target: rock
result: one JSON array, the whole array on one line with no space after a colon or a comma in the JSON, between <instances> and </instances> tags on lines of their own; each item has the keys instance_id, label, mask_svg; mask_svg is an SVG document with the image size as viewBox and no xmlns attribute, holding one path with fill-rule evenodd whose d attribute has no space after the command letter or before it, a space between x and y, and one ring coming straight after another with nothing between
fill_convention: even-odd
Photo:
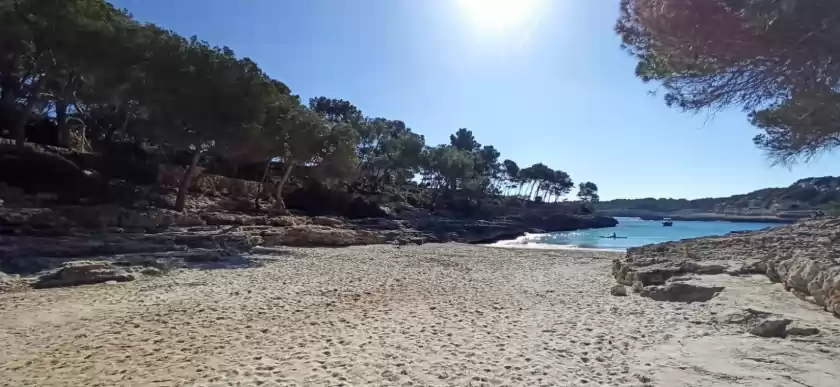
<instances>
[{"instance_id":1,"label":"rock","mask_svg":"<svg viewBox=\"0 0 840 387\"><path fill-rule=\"evenodd\" d=\"M761 321L762 321L774 315L768 312L748 308L741 310L728 310L715 316L714 321L716 322L728 324L738 324L752 327L756 325Z\"/></svg>"},{"instance_id":2,"label":"rock","mask_svg":"<svg viewBox=\"0 0 840 387\"><path fill-rule=\"evenodd\" d=\"M335 218L323 216L318 216L313 218L313 223L317 225L332 227L338 227L343 225L343 222L340 220Z\"/></svg>"},{"instance_id":3,"label":"rock","mask_svg":"<svg viewBox=\"0 0 840 387\"><path fill-rule=\"evenodd\" d=\"M217 262L221 261L223 257L227 255L225 252L216 250L204 250L194 249L196 250L191 250L182 255L181 256L185 262L194 263Z\"/></svg>"},{"instance_id":4,"label":"rock","mask_svg":"<svg viewBox=\"0 0 840 387\"><path fill-rule=\"evenodd\" d=\"M0 272L0 292L4 292L11 288L12 286L12 281L10 277L6 274L2 272Z\"/></svg>"},{"instance_id":5,"label":"rock","mask_svg":"<svg viewBox=\"0 0 840 387\"><path fill-rule=\"evenodd\" d=\"M233 198L220 201L217 205L222 209L232 211L250 211L255 209L254 201L249 198Z\"/></svg>"},{"instance_id":6,"label":"rock","mask_svg":"<svg viewBox=\"0 0 840 387\"><path fill-rule=\"evenodd\" d=\"M276 217L270 218L270 223L272 226L285 227L300 225L306 224L306 220L302 218L293 216L280 216Z\"/></svg>"},{"instance_id":7,"label":"rock","mask_svg":"<svg viewBox=\"0 0 840 387\"><path fill-rule=\"evenodd\" d=\"M54 193L67 198L76 200L84 194L90 193L98 187L99 180L83 172L79 165L68 159L67 155L49 148L29 144L21 151L12 146L3 143L0 147L0 180L29 193Z\"/></svg>"},{"instance_id":8,"label":"rock","mask_svg":"<svg viewBox=\"0 0 840 387\"><path fill-rule=\"evenodd\" d=\"M618 283L628 285L640 280L644 285L661 285L670 278L692 273L705 274L724 272L733 275L764 274L773 282L781 283L797 297L824 307L828 311L840 315L840 262L837 258L836 246L840 233L840 218L826 218L799 221L794 224L754 232L690 239L651 245L628 249L625 258L614 260L612 273Z\"/></svg>"},{"instance_id":9,"label":"rock","mask_svg":"<svg viewBox=\"0 0 840 387\"><path fill-rule=\"evenodd\" d=\"M321 246L338 247L356 245L383 244L389 240L383 235L375 232L367 231L332 228L321 226L294 226L265 233L261 235L265 246L276 246L280 245L302 247L314 247Z\"/></svg>"},{"instance_id":10,"label":"rock","mask_svg":"<svg viewBox=\"0 0 840 387\"><path fill-rule=\"evenodd\" d=\"M641 296L648 297L656 301L683 302L689 303L694 302L704 302L709 300L722 291L725 287L708 287L692 284L680 282L659 286L652 286L646 287L640 292Z\"/></svg>"},{"instance_id":11,"label":"rock","mask_svg":"<svg viewBox=\"0 0 840 387\"><path fill-rule=\"evenodd\" d=\"M139 272L142 274L148 276L158 276L163 274L163 273L160 269L152 267L145 267Z\"/></svg>"},{"instance_id":12,"label":"rock","mask_svg":"<svg viewBox=\"0 0 840 387\"><path fill-rule=\"evenodd\" d=\"M567 231L588 228L613 227L618 223L614 218L551 213L547 215L540 211L529 211L523 210L525 215L511 215L499 217L491 217L487 220L459 219L448 216L431 215L420 211L407 212L400 215L405 218L407 225L442 242L451 241L478 244L492 243L502 240L511 240L529 233L541 233L557 231Z\"/></svg>"},{"instance_id":13,"label":"rock","mask_svg":"<svg viewBox=\"0 0 840 387\"><path fill-rule=\"evenodd\" d=\"M367 198L341 190L336 190L328 187L319 181L311 179L303 182L301 186L284 196L284 201L289 209L298 210L312 216L336 215L352 219L386 217L390 216L380 205Z\"/></svg>"},{"instance_id":14,"label":"rock","mask_svg":"<svg viewBox=\"0 0 840 387\"><path fill-rule=\"evenodd\" d=\"M632 286L632 291L635 293L639 293L643 290L644 286L642 282L640 281L635 281Z\"/></svg>"},{"instance_id":15,"label":"rock","mask_svg":"<svg viewBox=\"0 0 840 387\"><path fill-rule=\"evenodd\" d=\"M830 291L827 299L826 300L825 310L833 313L838 316L840 316L840 287L835 286L835 288ZM840 280L835 279L835 284L840 284Z\"/></svg>"},{"instance_id":16,"label":"rock","mask_svg":"<svg viewBox=\"0 0 840 387\"><path fill-rule=\"evenodd\" d=\"M786 332L786 328L793 320L782 318L772 317L764 320L750 330L749 333L760 337L785 337Z\"/></svg>"},{"instance_id":17,"label":"rock","mask_svg":"<svg viewBox=\"0 0 840 387\"><path fill-rule=\"evenodd\" d=\"M361 229L365 229L386 230L398 230L406 228L405 221L401 220L395 220L383 218L368 218L370 219L365 219L353 221L353 225Z\"/></svg>"},{"instance_id":18,"label":"rock","mask_svg":"<svg viewBox=\"0 0 840 387\"><path fill-rule=\"evenodd\" d=\"M62 229L67 230L73 224L70 221L51 209L45 208L0 208L0 228L7 229L19 228L25 226L38 230L43 229Z\"/></svg>"},{"instance_id":19,"label":"rock","mask_svg":"<svg viewBox=\"0 0 840 387\"><path fill-rule=\"evenodd\" d=\"M801 336L811 336L819 334L819 329L811 327L790 327L784 332L788 335Z\"/></svg>"},{"instance_id":20,"label":"rock","mask_svg":"<svg viewBox=\"0 0 840 387\"><path fill-rule=\"evenodd\" d=\"M614 285L610 290L610 294L614 296L626 296L628 295L627 290L624 285Z\"/></svg>"},{"instance_id":21,"label":"rock","mask_svg":"<svg viewBox=\"0 0 840 387\"><path fill-rule=\"evenodd\" d=\"M235 214L212 212L214 213L208 213L202 214L202 219L209 225L244 225L245 223L243 219L243 216Z\"/></svg>"},{"instance_id":22,"label":"rock","mask_svg":"<svg viewBox=\"0 0 840 387\"><path fill-rule=\"evenodd\" d=\"M37 281L33 283L33 287L38 288L45 288L71 286L101 283L109 281L124 282L134 280L134 276L112 266L110 262L102 261L74 261L63 264L62 267L52 272L40 276Z\"/></svg>"}]
</instances>

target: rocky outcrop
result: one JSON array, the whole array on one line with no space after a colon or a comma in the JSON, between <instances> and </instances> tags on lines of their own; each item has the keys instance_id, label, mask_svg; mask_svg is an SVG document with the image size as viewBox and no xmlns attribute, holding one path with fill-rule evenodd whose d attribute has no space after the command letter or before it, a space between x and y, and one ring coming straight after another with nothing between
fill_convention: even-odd
<instances>
[{"instance_id":1,"label":"rocky outcrop","mask_svg":"<svg viewBox=\"0 0 840 387\"><path fill-rule=\"evenodd\" d=\"M58 206L50 208L0 208L0 230L7 234L14 230L29 235L48 230L50 235L66 235L72 233L72 228L93 229L103 230L111 228L145 232L155 232L174 227L188 227L205 225L206 221L197 215L162 209L137 210L108 205L98 206Z\"/></svg>"},{"instance_id":2,"label":"rocky outcrop","mask_svg":"<svg viewBox=\"0 0 840 387\"><path fill-rule=\"evenodd\" d=\"M318 246L341 247L356 245L381 244L387 242L388 238L383 234L371 231L344 229L314 225L306 225L302 226L296 226L267 231L261 234L262 241L264 246L288 246L305 247Z\"/></svg>"},{"instance_id":3,"label":"rocky outcrop","mask_svg":"<svg viewBox=\"0 0 840 387\"><path fill-rule=\"evenodd\" d=\"M628 295L626 287L622 285L614 285L610 290L610 294L614 296L626 296Z\"/></svg>"},{"instance_id":4,"label":"rocky outcrop","mask_svg":"<svg viewBox=\"0 0 840 387\"><path fill-rule=\"evenodd\" d=\"M761 337L784 337L786 334L786 328L792 321L791 319L781 318L768 318L761 322L749 331L750 334Z\"/></svg>"},{"instance_id":5,"label":"rocky outcrop","mask_svg":"<svg viewBox=\"0 0 840 387\"><path fill-rule=\"evenodd\" d=\"M501 240L514 239L527 233L537 233L567 231L590 228L599 228L614 227L618 222L612 218L584 215L557 214L541 215L532 213L524 216L508 216L497 219L487 220L466 220L424 215L411 217L407 219L411 226L422 232L434 235L436 240L479 244L480 243L493 243Z\"/></svg>"},{"instance_id":6,"label":"rocky outcrop","mask_svg":"<svg viewBox=\"0 0 840 387\"><path fill-rule=\"evenodd\" d=\"M61 268L41 276L37 280L32 286L36 288L45 288L84 285L102 283L110 281L123 282L134 280L134 276L119 269L112 266L110 262L100 261L74 261L65 263Z\"/></svg>"},{"instance_id":7,"label":"rocky outcrop","mask_svg":"<svg viewBox=\"0 0 840 387\"><path fill-rule=\"evenodd\" d=\"M840 232L840 219L833 218L802 221L792 225L766 230L656 244L629 249L624 259L617 259L613 262L612 273L618 283L630 285L637 281L646 286L663 284L670 278L688 273L707 274L729 273L733 275L752 274L764 274L772 281L781 283L798 297L821 306L840 316Z\"/></svg>"},{"instance_id":8,"label":"rocky outcrop","mask_svg":"<svg viewBox=\"0 0 840 387\"><path fill-rule=\"evenodd\" d=\"M69 201L77 200L82 195L92 193L99 185L95 174L87 173L78 165L60 153L44 147L27 146L22 150L4 142L0 142L0 180L29 193L49 193L58 195Z\"/></svg>"},{"instance_id":9,"label":"rocky outcrop","mask_svg":"<svg viewBox=\"0 0 840 387\"><path fill-rule=\"evenodd\" d=\"M657 301L678 302L690 303L695 302L705 302L710 300L723 290L723 287L709 287L686 283L679 282L675 282L664 285L644 287L640 292L641 296L650 298Z\"/></svg>"},{"instance_id":10,"label":"rocky outcrop","mask_svg":"<svg viewBox=\"0 0 840 387\"><path fill-rule=\"evenodd\" d=\"M730 324L743 326L744 331L755 336L768 338L777 337L782 338L788 336L812 336L820 333L819 328L798 326L800 325L792 319L781 315L755 309L748 308L741 310L729 310L716 316L711 322L713 324Z\"/></svg>"},{"instance_id":11,"label":"rocky outcrop","mask_svg":"<svg viewBox=\"0 0 840 387\"><path fill-rule=\"evenodd\" d=\"M12 288L12 279L6 274L2 272L0 272L0 293L7 291Z\"/></svg>"},{"instance_id":12,"label":"rocky outcrop","mask_svg":"<svg viewBox=\"0 0 840 387\"><path fill-rule=\"evenodd\" d=\"M114 205L53 205L49 207L24 207L36 203L28 199L18 202L15 207L0 207L0 272L21 275L29 279L12 281L14 286L6 286L8 282L4 276L1 291L30 284L32 276L42 275L34 284L39 287L68 286L78 284L120 280L135 275L158 275L173 268L203 266L223 267L229 263L243 264L240 254L248 253L256 246L335 247L391 243L397 246L435 242L457 242L480 243L516 237L526 232L543 232L535 224L551 230L565 230L586 227L608 227L616 224L614 219L560 214L538 215L533 212L518 216L508 216L490 220L472 220L454 219L422 213L403 219L389 217L352 219L324 216L309 217L292 215L287 211L269 209L255 210L246 205L231 207L243 210L230 210L212 197L202 196L190 201L193 205L183 212L154 207L148 202L125 207ZM76 266L72 262L86 262Z\"/></svg>"}]
</instances>

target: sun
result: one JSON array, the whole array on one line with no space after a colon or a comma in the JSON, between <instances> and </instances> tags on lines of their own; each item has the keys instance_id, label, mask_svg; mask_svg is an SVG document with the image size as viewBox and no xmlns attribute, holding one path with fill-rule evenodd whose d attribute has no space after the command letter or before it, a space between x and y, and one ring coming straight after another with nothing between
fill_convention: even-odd
<instances>
[{"instance_id":1,"label":"sun","mask_svg":"<svg viewBox=\"0 0 840 387\"><path fill-rule=\"evenodd\" d=\"M540 12L544 11L545 0L456 0L460 10L474 28L483 33L505 34L530 28Z\"/></svg>"}]
</instances>

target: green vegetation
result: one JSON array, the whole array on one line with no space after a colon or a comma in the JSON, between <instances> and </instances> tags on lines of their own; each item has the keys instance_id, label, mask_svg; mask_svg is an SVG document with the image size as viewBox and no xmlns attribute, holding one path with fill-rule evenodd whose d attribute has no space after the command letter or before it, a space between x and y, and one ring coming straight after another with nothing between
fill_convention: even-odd
<instances>
[{"instance_id":1,"label":"green vegetation","mask_svg":"<svg viewBox=\"0 0 840 387\"><path fill-rule=\"evenodd\" d=\"M465 198L471 202L508 195L528 200L557 202L575 186L568 174L539 163L522 169L512 160L499 161L500 153L493 145L481 145L470 130L460 129L450 137L450 144L430 146L402 121L367 117L349 101L320 97L310 100L307 107L284 83L270 78L250 59L237 57L231 48L214 46L195 37L186 38L158 26L136 22L126 11L116 9L103 0L1 0L0 13L0 135L15 139L17 148L23 152L26 141L106 154L116 144L131 144L165 150L171 154L190 154L179 161L185 166L175 206L183 210L192 175L210 158L238 165L263 165L262 182L273 184L277 207L284 207L281 193L294 171L302 171L315 181L331 181L335 187L358 193L373 193L405 187L422 191L434 206L439 199ZM586 182L580 199L590 202L597 201L597 186Z\"/></svg>"},{"instance_id":2,"label":"green vegetation","mask_svg":"<svg viewBox=\"0 0 840 387\"><path fill-rule=\"evenodd\" d=\"M668 213L683 210L690 210L700 212L714 212L750 209L761 210L795 211L799 210L822 209L829 213L835 212L840 206L840 177L829 177L825 177L801 179L787 188L767 188L743 194L720 198L707 198L690 200L665 198L621 199L601 202L596 205L597 209L602 211L617 210L627 210L646 211L660 213Z\"/></svg>"},{"instance_id":3,"label":"green vegetation","mask_svg":"<svg viewBox=\"0 0 840 387\"><path fill-rule=\"evenodd\" d=\"M840 92L840 4L835 0L712 0L700 1L678 0L621 0L621 14L616 27L626 49L639 60L635 73L644 81L658 81L666 91L665 100L668 105L691 111L739 107L750 113L751 122L764 132L754 138L755 144L766 151L778 163L790 163L800 159L807 160L840 145Z\"/></svg>"}]
</instances>

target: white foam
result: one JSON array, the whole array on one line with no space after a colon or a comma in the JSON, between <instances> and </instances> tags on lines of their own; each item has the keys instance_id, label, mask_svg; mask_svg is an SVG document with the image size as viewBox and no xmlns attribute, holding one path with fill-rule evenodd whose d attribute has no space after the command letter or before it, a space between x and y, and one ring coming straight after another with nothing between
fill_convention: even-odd
<instances>
[{"instance_id":1,"label":"white foam","mask_svg":"<svg viewBox=\"0 0 840 387\"><path fill-rule=\"evenodd\" d=\"M565 245L541 243L545 238L552 234L533 234L525 233L525 235L512 240L507 240L499 241L495 243L486 245L490 247L506 248L525 249L563 250L594 251L617 252L625 251L625 249L591 248L581 247L573 245Z\"/></svg>"}]
</instances>

